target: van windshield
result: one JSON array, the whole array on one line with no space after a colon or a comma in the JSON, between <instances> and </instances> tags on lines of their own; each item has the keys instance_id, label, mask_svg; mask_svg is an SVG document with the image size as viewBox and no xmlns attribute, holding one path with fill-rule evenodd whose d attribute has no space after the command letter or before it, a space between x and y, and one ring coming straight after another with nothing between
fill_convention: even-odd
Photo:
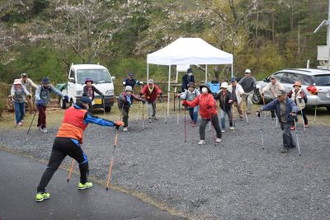
<instances>
[{"instance_id":1,"label":"van windshield","mask_svg":"<svg viewBox=\"0 0 330 220\"><path fill-rule=\"evenodd\" d=\"M314 78L314 82L316 86L329 86L330 84L330 74L326 74L328 75L315 75Z\"/></svg>"},{"instance_id":2,"label":"van windshield","mask_svg":"<svg viewBox=\"0 0 330 220\"><path fill-rule=\"evenodd\" d=\"M77 70L77 82L80 84L84 84L86 79L87 78L91 78L95 84L102 83L111 83L112 81L110 74L106 69L81 69Z\"/></svg>"}]
</instances>

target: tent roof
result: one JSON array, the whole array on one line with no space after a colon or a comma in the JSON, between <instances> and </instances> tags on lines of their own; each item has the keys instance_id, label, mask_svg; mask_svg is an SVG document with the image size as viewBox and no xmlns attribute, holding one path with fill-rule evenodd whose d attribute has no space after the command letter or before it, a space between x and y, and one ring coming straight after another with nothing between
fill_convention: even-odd
<instances>
[{"instance_id":1,"label":"tent roof","mask_svg":"<svg viewBox=\"0 0 330 220\"><path fill-rule=\"evenodd\" d=\"M147 63L153 64L164 65L172 65L195 64L233 64L233 55L216 48L206 42L200 38L180 38L167 46L157 51L147 55Z\"/></svg>"}]
</instances>

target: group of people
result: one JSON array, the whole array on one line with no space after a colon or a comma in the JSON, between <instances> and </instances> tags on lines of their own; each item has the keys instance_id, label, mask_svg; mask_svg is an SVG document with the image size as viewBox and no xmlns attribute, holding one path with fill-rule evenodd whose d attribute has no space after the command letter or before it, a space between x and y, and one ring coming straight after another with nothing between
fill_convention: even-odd
<instances>
[{"instance_id":1,"label":"group of people","mask_svg":"<svg viewBox=\"0 0 330 220\"><path fill-rule=\"evenodd\" d=\"M133 74L130 73L124 81L124 90L118 97L118 107L122 114L122 121L112 121L96 117L89 111L95 92L102 96L103 94L98 91L93 85L93 80L89 78L85 79L85 84L83 96L72 106L65 111L63 120L55 138L49 162L47 167L42 176L38 186L35 201L40 202L50 198L50 193L46 192L46 187L53 175L67 155L73 158L78 162L80 171L80 181L77 186L79 190L88 189L94 185L88 181L87 175L88 173L88 159L81 147L83 140L83 133L90 122L98 125L118 128L123 125L123 131L128 131L128 124L129 112L134 100L148 104L148 116L149 122L156 121L156 107L157 99L162 96L162 91L158 85L156 85L152 79L148 80L145 86L142 82L134 79ZM234 131L233 114L233 105L237 110L239 118L243 118L242 100L247 100L247 104L246 115L251 113L253 91L256 86L256 82L255 78L251 76L251 71L247 69L243 78L237 82L237 78L230 78L230 84L222 82L220 86L220 90L216 93L212 92L208 84L203 84L196 88L195 82L189 80L193 79L192 74L192 70L188 69L188 82L182 93L176 95L182 100L182 104L188 111L194 128L197 124L199 114L200 118L199 133L200 139L198 144L202 145L206 144L205 138L206 126L210 121L215 131L214 141L217 143L221 142L222 135L225 131L226 124L225 117L227 116L229 120L229 129ZM298 81L294 83L292 91L287 94L282 85L272 75L271 81L266 87L262 89L262 93L269 91L272 95L273 100L268 104L263 106L256 112L259 117L261 111L273 111L272 117L277 117L283 131L283 148L282 152L287 152L291 149L297 146L292 136L291 131L295 125L296 114L300 111L302 113L304 121L304 126L308 127L308 121L304 109L306 102L306 95L301 88L301 82ZM35 101L39 114L37 127L45 133L47 132L45 111L50 99L51 91L64 99L68 99L63 94L52 85L47 77L43 78L40 85L36 85L24 72L21 79L15 79L11 91L11 95L15 103L15 112L17 125L22 125L24 117L24 106L21 105L27 97L33 104L32 95L32 88L36 88L35 95ZM141 90L139 96L134 94L134 85L141 85ZM219 122L217 106L219 101L221 127Z\"/></svg>"}]
</instances>

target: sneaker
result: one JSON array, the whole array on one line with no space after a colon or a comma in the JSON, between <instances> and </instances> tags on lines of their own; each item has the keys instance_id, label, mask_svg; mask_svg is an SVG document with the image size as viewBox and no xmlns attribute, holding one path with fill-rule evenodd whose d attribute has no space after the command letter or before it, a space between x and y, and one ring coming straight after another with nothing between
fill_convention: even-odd
<instances>
[{"instance_id":1,"label":"sneaker","mask_svg":"<svg viewBox=\"0 0 330 220\"><path fill-rule=\"evenodd\" d=\"M221 130L222 133L226 133L225 132L224 128L223 130Z\"/></svg>"},{"instance_id":2,"label":"sneaker","mask_svg":"<svg viewBox=\"0 0 330 220\"><path fill-rule=\"evenodd\" d=\"M193 122L192 125L192 127L196 127L196 123Z\"/></svg>"},{"instance_id":3,"label":"sneaker","mask_svg":"<svg viewBox=\"0 0 330 220\"><path fill-rule=\"evenodd\" d=\"M216 138L216 143L220 143L221 141L221 139L220 138Z\"/></svg>"},{"instance_id":4,"label":"sneaker","mask_svg":"<svg viewBox=\"0 0 330 220\"><path fill-rule=\"evenodd\" d=\"M232 126L231 125L230 130L234 130L234 127Z\"/></svg>"},{"instance_id":5,"label":"sneaker","mask_svg":"<svg viewBox=\"0 0 330 220\"><path fill-rule=\"evenodd\" d=\"M291 126L290 130L295 130L295 126Z\"/></svg>"},{"instance_id":6,"label":"sneaker","mask_svg":"<svg viewBox=\"0 0 330 220\"><path fill-rule=\"evenodd\" d=\"M149 123L152 123L152 119L150 117L149 119Z\"/></svg>"},{"instance_id":7,"label":"sneaker","mask_svg":"<svg viewBox=\"0 0 330 220\"><path fill-rule=\"evenodd\" d=\"M48 133L48 131L46 127L45 128L41 128L41 131L44 133Z\"/></svg>"},{"instance_id":8,"label":"sneaker","mask_svg":"<svg viewBox=\"0 0 330 220\"><path fill-rule=\"evenodd\" d=\"M306 124L305 123L304 128L308 128L308 124Z\"/></svg>"},{"instance_id":9,"label":"sneaker","mask_svg":"<svg viewBox=\"0 0 330 220\"><path fill-rule=\"evenodd\" d=\"M127 126L126 128L125 126L123 129L124 132L127 132L128 130Z\"/></svg>"},{"instance_id":10,"label":"sneaker","mask_svg":"<svg viewBox=\"0 0 330 220\"><path fill-rule=\"evenodd\" d=\"M50 193L44 192L42 193L40 192L36 194L35 199L36 202L42 202L42 201L50 198Z\"/></svg>"},{"instance_id":11,"label":"sneaker","mask_svg":"<svg viewBox=\"0 0 330 220\"><path fill-rule=\"evenodd\" d=\"M289 149L285 147L283 147L283 150L282 148L281 153L288 153L289 151Z\"/></svg>"},{"instance_id":12,"label":"sneaker","mask_svg":"<svg viewBox=\"0 0 330 220\"><path fill-rule=\"evenodd\" d=\"M22 121L17 124L19 126L23 126L23 125Z\"/></svg>"},{"instance_id":13,"label":"sneaker","mask_svg":"<svg viewBox=\"0 0 330 220\"><path fill-rule=\"evenodd\" d=\"M201 140L197 143L200 145L205 145L206 141L205 143L205 140Z\"/></svg>"},{"instance_id":14,"label":"sneaker","mask_svg":"<svg viewBox=\"0 0 330 220\"><path fill-rule=\"evenodd\" d=\"M78 189L81 190L87 189L92 187L93 185L93 183L89 182L84 183L86 184L79 183L78 185Z\"/></svg>"},{"instance_id":15,"label":"sneaker","mask_svg":"<svg viewBox=\"0 0 330 220\"><path fill-rule=\"evenodd\" d=\"M153 119L153 120L157 121L159 119L154 116Z\"/></svg>"}]
</instances>

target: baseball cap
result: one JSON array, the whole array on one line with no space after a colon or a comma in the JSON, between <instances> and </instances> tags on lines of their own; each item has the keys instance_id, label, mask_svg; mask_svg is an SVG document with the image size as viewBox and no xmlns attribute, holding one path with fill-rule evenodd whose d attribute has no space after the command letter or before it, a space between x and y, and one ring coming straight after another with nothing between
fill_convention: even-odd
<instances>
[{"instance_id":1,"label":"baseball cap","mask_svg":"<svg viewBox=\"0 0 330 220\"><path fill-rule=\"evenodd\" d=\"M91 103L91 99L87 96L83 96L80 100L80 102L87 104L90 104Z\"/></svg>"},{"instance_id":2,"label":"baseball cap","mask_svg":"<svg viewBox=\"0 0 330 220\"><path fill-rule=\"evenodd\" d=\"M50 82L48 77L44 77L42 80L42 83L47 84L51 83Z\"/></svg>"},{"instance_id":3,"label":"baseball cap","mask_svg":"<svg viewBox=\"0 0 330 220\"><path fill-rule=\"evenodd\" d=\"M280 90L277 94L277 96L279 96L286 95L286 91L284 90Z\"/></svg>"},{"instance_id":4,"label":"baseball cap","mask_svg":"<svg viewBox=\"0 0 330 220\"><path fill-rule=\"evenodd\" d=\"M131 86L126 86L125 88L125 92L128 91L133 91L133 90Z\"/></svg>"},{"instance_id":5,"label":"baseball cap","mask_svg":"<svg viewBox=\"0 0 330 220\"><path fill-rule=\"evenodd\" d=\"M154 83L153 79L150 79L146 82L149 84L153 84Z\"/></svg>"},{"instance_id":6,"label":"baseball cap","mask_svg":"<svg viewBox=\"0 0 330 220\"><path fill-rule=\"evenodd\" d=\"M250 69L246 69L245 72L246 73L251 73L251 70Z\"/></svg>"},{"instance_id":7,"label":"baseball cap","mask_svg":"<svg viewBox=\"0 0 330 220\"><path fill-rule=\"evenodd\" d=\"M230 80L230 82L235 82L236 80L235 76L234 78L233 76Z\"/></svg>"},{"instance_id":8,"label":"baseball cap","mask_svg":"<svg viewBox=\"0 0 330 220\"><path fill-rule=\"evenodd\" d=\"M21 77L27 77L27 73L23 73L22 72Z\"/></svg>"}]
</instances>

